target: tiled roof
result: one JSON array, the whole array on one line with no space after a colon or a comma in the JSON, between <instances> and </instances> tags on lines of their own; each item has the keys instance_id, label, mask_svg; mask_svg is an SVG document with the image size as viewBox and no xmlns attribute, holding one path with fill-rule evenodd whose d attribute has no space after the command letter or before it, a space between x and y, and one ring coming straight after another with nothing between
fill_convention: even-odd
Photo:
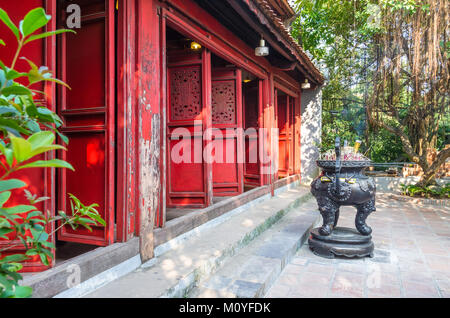
<instances>
[{"instance_id":1,"label":"tiled roof","mask_svg":"<svg viewBox=\"0 0 450 318\"><path fill-rule=\"evenodd\" d=\"M276 29L286 41L291 50L291 52L297 59L311 74L318 83L323 84L324 78L320 71L317 68L306 54L302 48L297 42L291 35L289 31L285 26L282 20L278 15L270 4L269 0L253 0L254 2ZM249 4L248 0L244 0L245 3Z\"/></svg>"}]
</instances>

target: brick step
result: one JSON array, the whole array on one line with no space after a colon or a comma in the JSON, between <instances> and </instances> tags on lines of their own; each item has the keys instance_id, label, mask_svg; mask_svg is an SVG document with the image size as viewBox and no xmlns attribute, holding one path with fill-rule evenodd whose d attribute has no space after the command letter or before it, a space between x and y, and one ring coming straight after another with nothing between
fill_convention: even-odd
<instances>
[{"instance_id":1,"label":"brick step","mask_svg":"<svg viewBox=\"0 0 450 318\"><path fill-rule=\"evenodd\" d=\"M132 272L109 283L97 289L93 292L84 296L89 298L100 297L140 298L145 297L186 297L192 289L213 274L220 266L290 212L296 209L305 202L312 199L308 187L295 187L280 193L269 199L254 205L248 209L227 219L221 223L205 228L197 235L189 237L169 250L141 266Z\"/></svg>"},{"instance_id":2,"label":"brick step","mask_svg":"<svg viewBox=\"0 0 450 318\"><path fill-rule=\"evenodd\" d=\"M205 297L210 298L259 298L264 296L297 251L307 239L310 229L319 219L316 202L311 197L308 201L295 208L278 222L229 259L208 279L202 282L192 290L188 297L199 298Z\"/></svg>"}]
</instances>

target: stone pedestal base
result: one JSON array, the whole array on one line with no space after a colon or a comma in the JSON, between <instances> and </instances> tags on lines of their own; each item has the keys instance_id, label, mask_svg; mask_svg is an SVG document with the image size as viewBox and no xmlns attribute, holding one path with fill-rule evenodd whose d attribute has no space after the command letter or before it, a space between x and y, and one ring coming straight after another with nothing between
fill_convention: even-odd
<instances>
[{"instance_id":1,"label":"stone pedestal base","mask_svg":"<svg viewBox=\"0 0 450 318\"><path fill-rule=\"evenodd\" d=\"M327 258L334 258L335 256L356 257L367 257L365 256L373 257L374 245L371 239L371 235L366 236L359 233L357 230L344 227L336 227L330 235L326 236L321 235L318 230L320 228L314 228L311 232L308 242L311 250L316 255Z\"/></svg>"}]
</instances>

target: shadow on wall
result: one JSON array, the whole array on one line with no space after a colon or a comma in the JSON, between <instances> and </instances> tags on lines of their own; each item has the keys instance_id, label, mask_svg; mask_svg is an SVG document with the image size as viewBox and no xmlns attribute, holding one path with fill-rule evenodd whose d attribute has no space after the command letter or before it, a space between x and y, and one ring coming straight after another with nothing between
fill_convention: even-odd
<instances>
[{"instance_id":1,"label":"shadow on wall","mask_svg":"<svg viewBox=\"0 0 450 318\"><path fill-rule=\"evenodd\" d=\"M321 86L313 90L306 90L302 91L301 102L301 168L302 184L307 184L308 186L319 173L319 169L316 165L316 161L319 157L319 150L317 146L321 141L322 117L322 97Z\"/></svg>"}]
</instances>

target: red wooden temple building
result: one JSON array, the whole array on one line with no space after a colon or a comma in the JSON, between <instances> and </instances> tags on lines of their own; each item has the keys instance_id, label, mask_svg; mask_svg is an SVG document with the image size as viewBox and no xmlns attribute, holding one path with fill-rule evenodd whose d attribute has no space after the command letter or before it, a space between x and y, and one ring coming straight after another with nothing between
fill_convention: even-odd
<instances>
[{"instance_id":1,"label":"red wooden temple building","mask_svg":"<svg viewBox=\"0 0 450 318\"><path fill-rule=\"evenodd\" d=\"M67 20L75 11L68 10L69 5L78 4L81 25L76 34L68 33L29 45L23 54L39 65L46 65L71 87L71 91L46 83L47 106L58 113L64 121L62 131L70 140L67 152L53 154L70 162L76 172L51 169L34 169L19 177L28 179L32 193L52 198L43 203L42 210L68 210L67 194L71 192L87 204L96 202L108 226L94 228L93 232L64 228L53 237L58 246L67 242L99 246L107 246L137 238L151 221L156 231L165 229L174 217L206 208L227 197L235 197L257 187L272 186L280 179L299 180L301 165L301 112L302 94L323 84L324 78L287 30L295 14L286 0L26 0L17 1L0 0L0 5L17 25L29 10L41 6L52 18L46 31L68 27ZM7 44L16 41L3 23L0 27L0 36ZM37 261L26 263L25 270L37 272L48 269ZM0 46L0 59L9 64L13 49ZM270 52L265 56L255 56L255 49L261 45L261 38ZM1 246L12 242L0 241ZM217 160L219 155L227 160Z\"/></svg>"}]
</instances>

